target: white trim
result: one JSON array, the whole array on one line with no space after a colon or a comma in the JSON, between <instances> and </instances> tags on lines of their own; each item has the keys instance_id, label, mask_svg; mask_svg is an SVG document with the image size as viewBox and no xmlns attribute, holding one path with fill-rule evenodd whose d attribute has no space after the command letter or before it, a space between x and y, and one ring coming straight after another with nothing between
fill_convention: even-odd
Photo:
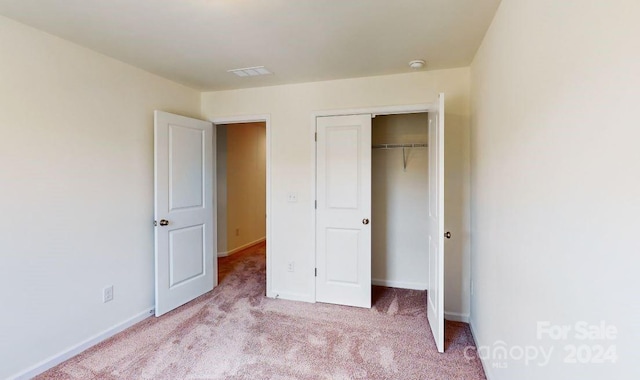
<instances>
[{"instance_id":1,"label":"white trim","mask_svg":"<svg viewBox=\"0 0 640 380\"><path fill-rule=\"evenodd\" d=\"M408 282L398 281L394 281L382 279L376 279L372 278L372 285L389 287L396 288L416 290L427 290L427 283Z\"/></svg>"},{"instance_id":2,"label":"white trim","mask_svg":"<svg viewBox=\"0 0 640 380\"><path fill-rule=\"evenodd\" d=\"M217 202L218 196L217 191L218 187L217 172L217 130L214 123L212 123L212 148L213 152L212 157L212 169L214 173L212 177L212 191L213 197L212 201L213 217L213 237L212 246L217 248L218 244L217 223L218 204ZM215 269L213 272L213 283L215 288L219 283L219 269L217 263L217 259L214 257L212 261Z\"/></svg>"},{"instance_id":3,"label":"white trim","mask_svg":"<svg viewBox=\"0 0 640 380\"><path fill-rule=\"evenodd\" d=\"M271 239L271 127L270 114L259 114L255 115L247 115L223 117L215 117L209 120L215 124L234 124L256 122L265 122L266 144L266 230L265 237L267 242L273 241ZM271 246L268 242L266 248L266 297L274 298L275 294L272 290L272 273Z\"/></svg>"},{"instance_id":4,"label":"white trim","mask_svg":"<svg viewBox=\"0 0 640 380\"><path fill-rule=\"evenodd\" d=\"M409 105L384 106L378 107L355 108L351 109L328 110L316 111L312 113L313 122L315 125L315 117L332 116L357 115L364 114L370 114L374 117L380 115L389 115L413 113L420 113L437 111L438 107L438 102L432 103L425 103Z\"/></svg>"},{"instance_id":5,"label":"white trim","mask_svg":"<svg viewBox=\"0 0 640 380\"><path fill-rule=\"evenodd\" d=\"M486 379L490 380L494 378L492 373L490 372L491 366L487 363L485 361L482 357L480 357L480 361L484 371ZM469 323L471 334L475 345L477 349L479 339L478 341L476 330L474 327L473 321L474 320L470 319Z\"/></svg>"},{"instance_id":6,"label":"white trim","mask_svg":"<svg viewBox=\"0 0 640 380\"><path fill-rule=\"evenodd\" d=\"M449 312L445 310L444 315L445 320L454 321L458 322L469 323L470 318L468 313Z\"/></svg>"},{"instance_id":7,"label":"white trim","mask_svg":"<svg viewBox=\"0 0 640 380\"><path fill-rule=\"evenodd\" d=\"M236 124L247 123L262 122L266 122L270 120L270 114L261 114L257 115L246 115L223 117L215 117L209 120L215 124Z\"/></svg>"},{"instance_id":8,"label":"white trim","mask_svg":"<svg viewBox=\"0 0 640 380\"><path fill-rule=\"evenodd\" d=\"M310 141L312 142L312 149L310 149L311 155L311 186L311 209L313 232L312 237L313 249L309 252L313 255L309 262L313 263L313 268L310 268L309 273L309 284L311 291L310 297L315 304L316 300L316 283L317 277L314 275L318 265L317 263L316 242L317 226L316 222L317 182L317 142L316 137L317 130L316 117L313 113L311 117Z\"/></svg>"},{"instance_id":9,"label":"white trim","mask_svg":"<svg viewBox=\"0 0 640 380\"><path fill-rule=\"evenodd\" d=\"M311 295L310 294L306 294L286 292L279 292L276 290L274 290L274 296L273 298L277 299L281 299L289 301L299 301L311 303L316 303L315 298L311 297Z\"/></svg>"},{"instance_id":10,"label":"white trim","mask_svg":"<svg viewBox=\"0 0 640 380\"><path fill-rule=\"evenodd\" d=\"M261 238L243 245L226 252L219 252L217 253L218 257L225 257L230 256L243 250L259 244L267 240L266 239L265 237Z\"/></svg>"},{"instance_id":11,"label":"white trim","mask_svg":"<svg viewBox=\"0 0 640 380\"><path fill-rule=\"evenodd\" d=\"M30 379L77 355L101 342L106 340L134 325L154 315L155 311L154 307L150 307L131 318L113 326L95 335L80 343L70 347L16 374L9 377L8 379Z\"/></svg>"}]
</instances>

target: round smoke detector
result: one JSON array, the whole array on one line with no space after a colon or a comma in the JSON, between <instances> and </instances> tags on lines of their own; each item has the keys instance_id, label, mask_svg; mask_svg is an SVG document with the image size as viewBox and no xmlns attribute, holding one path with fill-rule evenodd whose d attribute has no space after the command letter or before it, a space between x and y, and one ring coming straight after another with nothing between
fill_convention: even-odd
<instances>
[{"instance_id":1,"label":"round smoke detector","mask_svg":"<svg viewBox=\"0 0 640 380\"><path fill-rule=\"evenodd\" d=\"M409 62L409 66L413 69L415 70L422 69L425 65L427 63L423 60L413 60Z\"/></svg>"}]
</instances>

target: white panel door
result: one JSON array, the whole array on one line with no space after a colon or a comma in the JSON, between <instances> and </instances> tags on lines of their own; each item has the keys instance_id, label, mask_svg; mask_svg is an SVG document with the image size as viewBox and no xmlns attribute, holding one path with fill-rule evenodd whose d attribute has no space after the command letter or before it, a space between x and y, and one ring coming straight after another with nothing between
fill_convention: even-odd
<instances>
[{"instance_id":1,"label":"white panel door","mask_svg":"<svg viewBox=\"0 0 640 380\"><path fill-rule=\"evenodd\" d=\"M438 107L437 111L429 112L428 123L429 159L428 165L429 171L429 180L428 201L429 205L428 216L428 271L427 310L428 320L439 352L444 352L444 214L444 94L439 94Z\"/></svg>"},{"instance_id":2,"label":"white panel door","mask_svg":"<svg viewBox=\"0 0 640 380\"><path fill-rule=\"evenodd\" d=\"M316 301L321 302L371 308L371 225L369 221L371 213L371 115L317 117L317 183L316 242Z\"/></svg>"},{"instance_id":3,"label":"white panel door","mask_svg":"<svg viewBox=\"0 0 640 380\"><path fill-rule=\"evenodd\" d=\"M214 260L215 240L214 217L215 213L214 176L215 165L214 158L215 137L212 123L162 112L156 110L154 114L155 124L155 183L155 315L159 316L211 290L217 281L217 260Z\"/></svg>"}]
</instances>

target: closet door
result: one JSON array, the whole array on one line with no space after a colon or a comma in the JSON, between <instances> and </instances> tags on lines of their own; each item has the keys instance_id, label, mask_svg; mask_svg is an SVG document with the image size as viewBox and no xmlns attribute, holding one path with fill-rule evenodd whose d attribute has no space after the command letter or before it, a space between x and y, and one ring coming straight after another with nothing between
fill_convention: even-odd
<instances>
[{"instance_id":1,"label":"closet door","mask_svg":"<svg viewBox=\"0 0 640 380\"><path fill-rule=\"evenodd\" d=\"M317 118L317 188L316 239L316 301L369 308L371 307L371 225L369 220L371 213L371 114Z\"/></svg>"},{"instance_id":2,"label":"closet door","mask_svg":"<svg viewBox=\"0 0 640 380\"><path fill-rule=\"evenodd\" d=\"M444 244L445 235L444 230L444 94L440 94L436 112L429 112L428 121L429 160L428 165L429 169L428 214L428 257L429 266L428 270L427 309L428 320L439 352L444 352Z\"/></svg>"}]
</instances>

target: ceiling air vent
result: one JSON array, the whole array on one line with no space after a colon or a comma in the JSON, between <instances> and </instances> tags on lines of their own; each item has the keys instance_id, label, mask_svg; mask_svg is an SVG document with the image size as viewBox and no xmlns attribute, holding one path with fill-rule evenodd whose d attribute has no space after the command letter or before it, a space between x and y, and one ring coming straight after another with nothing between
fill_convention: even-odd
<instances>
[{"instance_id":1,"label":"ceiling air vent","mask_svg":"<svg viewBox=\"0 0 640 380\"><path fill-rule=\"evenodd\" d=\"M273 74L263 66L257 66L255 67L242 68L236 69L228 70L228 72L232 73L239 77L247 77L265 75Z\"/></svg>"}]
</instances>

